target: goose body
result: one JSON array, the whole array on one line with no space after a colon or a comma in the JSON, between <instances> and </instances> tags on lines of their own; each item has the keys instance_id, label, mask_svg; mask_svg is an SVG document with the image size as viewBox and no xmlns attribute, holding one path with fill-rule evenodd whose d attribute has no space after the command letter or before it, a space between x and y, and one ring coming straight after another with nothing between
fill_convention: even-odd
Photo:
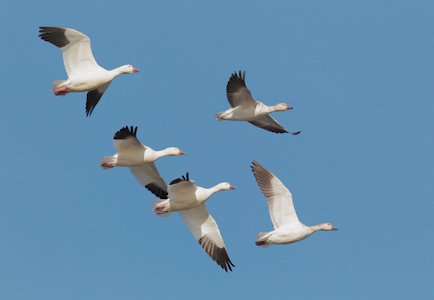
<instances>
[{"instance_id":1,"label":"goose body","mask_svg":"<svg viewBox=\"0 0 434 300\"><path fill-rule=\"evenodd\" d=\"M238 106L229 109L223 112L218 114L218 119L224 120L243 121L252 121L270 113L277 110L275 107L268 106L261 102L254 103L250 103L246 105Z\"/></svg>"},{"instance_id":2,"label":"goose body","mask_svg":"<svg viewBox=\"0 0 434 300\"><path fill-rule=\"evenodd\" d=\"M188 173L180 178L174 179L170 184L168 188L168 200L160 200L155 203L154 212L158 215L165 215L171 212L179 212L183 220L187 225L195 238L207 253L220 267L226 271L231 271L234 266L229 257L222 237L217 224L206 208L205 203L213 194L219 191L235 189L236 188L226 182L221 183L211 188L203 188L195 185L194 181L190 181Z\"/></svg>"},{"instance_id":3,"label":"goose body","mask_svg":"<svg viewBox=\"0 0 434 300\"><path fill-rule=\"evenodd\" d=\"M254 99L246 85L245 80L245 72L238 71L239 73L234 72L231 76L227 84L226 91L228 101L231 106L231 108L216 115L217 120L247 121L256 126L275 133L287 133L288 131L268 114L278 111L283 111L292 109L292 107L284 103L280 103L276 105L269 106ZM292 134L298 134L301 132L295 132Z\"/></svg>"},{"instance_id":4,"label":"goose body","mask_svg":"<svg viewBox=\"0 0 434 300\"><path fill-rule=\"evenodd\" d=\"M261 232L257 234L256 245L264 247L274 244L287 244L296 242L304 239L308 237L313 233L319 230L337 230L331 223L324 223L312 226L307 226L300 222L298 218L294 207L291 193L276 176L255 161L253 161L251 167L256 180L268 203L270 217L275 230L268 232Z\"/></svg>"},{"instance_id":5,"label":"goose body","mask_svg":"<svg viewBox=\"0 0 434 300\"><path fill-rule=\"evenodd\" d=\"M76 30L70 28L56 27L40 27L39 34L40 38L62 49L63 59L66 72L68 76L68 80L57 80L53 82L52 87L53 93L58 96L62 96L72 92L87 92L86 109L86 115L90 116L102 96L114 78L122 74L128 74L140 71L130 65L121 66L112 70L107 70L98 65L92 53L90 37Z\"/></svg>"},{"instance_id":6,"label":"goose body","mask_svg":"<svg viewBox=\"0 0 434 300\"><path fill-rule=\"evenodd\" d=\"M137 134L137 128L125 126L115 133L114 138L114 143L117 153L112 156L104 156L99 165L104 169L112 168L118 166L122 166L129 167L131 171L140 184L162 199L167 199L167 185L160 175L156 167L154 162L160 158L167 156L173 156L184 155L183 151L176 147L171 147L158 151L154 150L148 146L142 145L136 136Z\"/></svg>"},{"instance_id":7,"label":"goose body","mask_svg":"<svg viewBox=\"0 0 434 300\"><path fill-rule=\"evenodd\" d=\"M276 229L270 232L262 233L258 233L259 244L257 240L257 245L263 246L271 244L287 244L296 242L304 239L310 236L314 232L311 228L300 223L300 226L295 226L290 229L286 228L282 228Z\"/></svg>"},{"instance_id":8,"label":"goose body","mask_svg":"<svg viewBox=\"0 0 434 300\"><path fill-rule=\"evenodd\" d=\"M236 188L225 181L210 188L204 188L196 185L193 181L189 180L189 176L188 172L185 176L172 180L168 188L169 199L157 202L154 211L155 213L160 215L172 212L193 208L207 201L214 193L225 190L231 190Z\"/></svg>"}]
</instances>

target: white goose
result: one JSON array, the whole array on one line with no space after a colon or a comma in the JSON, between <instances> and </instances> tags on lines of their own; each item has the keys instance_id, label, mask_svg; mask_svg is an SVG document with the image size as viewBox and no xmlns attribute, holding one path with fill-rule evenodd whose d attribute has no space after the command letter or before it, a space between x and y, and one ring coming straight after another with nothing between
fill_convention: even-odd
<instances>
[{"instance_id":1,"label":"white goose","mask_svg":"<svg viewBox=\"0 0 434 300\"><path fill-rule=\"evenodd\" d=\"M261 232L257 234L256 245L263 247L267 247L271 244L287 244L296 242L304 239L308 237L313 233L319 230L338 230L331 223L324 223L312 226L307 226L300 222L297 216L293 203L291 193L278 178L255 161L253 161L251 166L253 173L260 188L267 200L269 208L270 217L274 227L274 230L270 232Z\"/></svg>"},{"instance_id":2,"label":"white goose","mask_svg":"<svg viewBox=\"0 0 434 300\"><path fill-rule=\"evenodd\" d=\"M273 106L268 106L261 102L255 101L245 83L245 71L243 72L239 71L239 73L234 72L231 76L226 87L227 98L232 108L229 109L216 115L217 120L247 121L252 124L263 129L276 133L287 133L288 131L274 119L269 114L276 111L284 111L294 108L284 103L280 103ZM299 131L291 133L296 136L301 132Z\"/></svg>"},{"instance_id":3,"label":"white goose","mask_svg":"<svg viewBox=\"0 0 434 300\"><path fill-rule=\"evenodd\" d=\"M40 38L62 49L64 65L68 76L68 80L57 80L53 82L52 87L53 93L58 96L62 96L72 92L87 92L86 111L86 115L90 116L103 94L110 84L113 79L122 74L128 74L140 71L130 65L124 65L112 70L107 70L98 65L92 53L90 38L84 34L76 30L70 28L54 27L40 27L39 34Z\"/></svg>"},{"instance_id":4,"label":"white goose","mask_svg":"<svg viewBox=\"0 0 434 300\"><path fill-rule=\"evenodd\" d=\"M235 187L226 182L220 183L213 187L207 189L202 187L196 186L194 182L190 181L188 173L186 175L176 179L171 182L168 188L168 199L156 201L154 211L157 215L166 215L172 212L178 211L189 228L195 238L211 258L223 269L227 272L228 270L232 271L233 264L228 256L223 239L221 235L217 224L213 218L209 213L205 205L205 201L215 193L221 191L235 189Z\"/></svg>"},{"instance_id":5,"label":"white goose","mask_svg":"<svg viewBox=\"0 0 434 300\"><path fill-rule=\"evenodd\" d=\"M139 182L141 184L155 195L161 199L167 199L167 186L165 182L161 177L153 162L164 156L173 156L184 155L183 151L176 147L170 147L160 151L156 151L149 147L142 145L136 136L137 132L137 128L125 126L115 133L114 138L114 143L117 153L112 156L106 156L102 158L100 165L103 169L112 168L116 166L127 166Z\"/></svg>"}]
</instances>

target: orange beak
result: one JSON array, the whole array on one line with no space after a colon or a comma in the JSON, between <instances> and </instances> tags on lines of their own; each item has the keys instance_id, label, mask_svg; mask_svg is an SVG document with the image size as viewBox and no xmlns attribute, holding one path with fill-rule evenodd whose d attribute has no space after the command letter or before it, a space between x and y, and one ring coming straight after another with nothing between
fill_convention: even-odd
<instances>
[{"instance_id":1,"label":"orange beak","mask_svg":"<svg viewBox=\"0 0 434 300\"><path fill-rule=\"evenodd\" d=\"M339 230L335 227L332 227L331 231L332 230L334 231Z\"/></svg>"},{"instance_id":2,"label":"orange beak","mask_svg":"<svg viewBox=\"0 0 434 300\"><path fill-rule=\"evenodd\" d=\"M236 189L236 187L232 185L230 185L229 189L232 190Z\"/></svg>"},{"instance_id":3,"label":"orange beak","mask_svg":"<svg viewBox=\"0 0 434 300\"><path fill-rule=\"evenodd\" d=\"M179 154L180 155L184 155L186 153L184 151L180 149Z\"/></svg>"},{"instance_id":4,"label":"orange beak","mask_svg":"<svg viewBox=\"0 0 434 300\"><path fill-rule=\"evenodd\" d=\"M139 69L135 68L133 68L133 73L139 72Z\"/></svg>"}]
</instances>

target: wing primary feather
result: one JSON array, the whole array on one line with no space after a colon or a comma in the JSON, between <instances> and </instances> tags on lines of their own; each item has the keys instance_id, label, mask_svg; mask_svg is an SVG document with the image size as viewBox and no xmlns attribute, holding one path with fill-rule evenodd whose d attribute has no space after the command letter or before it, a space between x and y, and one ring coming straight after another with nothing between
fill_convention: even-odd
<instances>
[{"instance_id":1,"label":"wing primary feather","mask_svg":"<svg viewBox=\"0 0 434 300\"><path fill-rule=\"evenodd\" d=\"M251 167L253 174L260 189L266 198L269 208L269 214L274 227L276 229L282 226L293 226L300 223L296 213L292 198L292 194L282 182L272 173L266 169L256 161L253 161Z\"/></svg>"},{"instance_id":2,"label":"wing primary feather","mask_svg":"<svg viewBox=\"0 0 434 300\"><path fill-rule=\"evenodd\" d=\"M203 236L198 241L201 246L216 263L223 269L227 272L232 271L232 267L236 267L235 266L230 259L226 250L225 247L220 248L215 245L207 236Z\"/></svg>"},{"instance_id":3,"label":"wing primary feather","mask_svg":"<svg viewBox=\"0 0 434 300\"><path fill-rule=\"evenodd\" d=\"M186 175L183 175L179 178L177 178L171 181L169 185L173 185L183 181L189 181L189 174L190 173L186 172Z\"/></svg>"},{"instance_id":4,"label":"wing primary feather","mask_svg":"<svg viewBox=\"0 0 434 300\"><path fill-rule=\"evenodd\" d=\"M65 33L66 28L58 27L50 27L40 26L39 29L39 37L43 40L48 42L60 48L62 48L70 43L70 41L66 38Z\"/></svg>"},{"instance_id":5,"label":"wing primary feather","mask_svg":"<svg viewBox=\"0 0 434 300\"><path fill-rule=\"evenodd\" d=\"M242 71L239 71L237 74L236 70L234 73L232 73L230 78L227 84L227 93L236 93L240 87L246 87L245 80L244 81L245 75L245 70L242 74Z\"/></svg>"},{"instance_id":6,"label":"wing primary feather","mask_svg":"<svg viewBox=\"0 0 434 300\"><path fill-rule=\"evenodd\" d=\"M116 132L114 136L114 139L125 139L129 137L136 137L138 128L137 126L135 127L131 126L130 129L127 125Z\"/></svg>"},{"instance_id":7,"label":"wing primary feather","mask_svg":"<svg viewBox=\"0 0 434 300\"><path fill-rule=\"evenodd\" d=\"M253 161L251 167L253 173L254 173L256 181L257 181L260 188L266 197L270 197L274 194L271 188L271 181L273 177L273 175L266 169L260 165L257 161Z\"/></svg>"},{"instance_id":8,"label":"wing primary feather","mask_svg":"<svg viewBox=\"0 0 434 300\"><path fill-rule=\"evenodd\" d=\"M90 117L92 113L102 96L103 95L103 91L102 93L97 89L93 90L92 90L87 93L86 108L86 116Z\"/></svg>"},{"instance_id":9,"label":"wing primary feather","mask_svg":"<svg viewBox=\"0 0 434 300\"><path fill-rule=\"evenodd\" d=\"M264 115L262 116L257 118L253 120L248 122L258 127L271 132L276 133L288 133L288 131L280 124L270 116L268 115Z\"/></svg>"},{"instance_id":10,"label":"wing primary feather","mask_svg":"<svg viewBox=\"0 0 434 300\"><path fill-rule=\"evenodd\" d=\"M161 188L156 184L155 183L151 183L149 184L148 184L144 187L146 188L156 196L160 198L161 199L168 199L168 192L165 190Z\"/></svg>"}]
</instances>

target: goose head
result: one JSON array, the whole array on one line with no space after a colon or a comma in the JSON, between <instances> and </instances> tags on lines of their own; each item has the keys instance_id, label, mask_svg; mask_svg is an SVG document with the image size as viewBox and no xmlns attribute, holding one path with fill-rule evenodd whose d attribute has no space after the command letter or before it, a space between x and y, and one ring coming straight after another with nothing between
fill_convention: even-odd
<instances>
[{"instance_id":1,"label":"goose head","mask_svg":"<svg viewBox=\"0 0 434 300\"><path fill-rule=\"evenodd\" d=\"M130 74L134 73L139 72L139 69L135 68L131 65L124 65L120 67L120 69L121 73L126 74Z\"/></svg>"},{"instance_id":2,"label":"goose head","mask_svg":"<svg viewBox=\"0 0 434 300\"><path fill-rule=\"evenodd\" d=\"M184 151L176 147L170 147L166 149L167 155L174 156L184 155L185 153Z\"/></svg>"},{"instance_id":3,"label":"goose head","mask_svg":"<svg viewBox=\"0 0 434 300\"><path fill-rule=\"evenodd\" d=\"M293 109L293 107L288 105L285 103L280 103L274 106L276 112L277 111L284 111Z\"/></svg>"},{"instance_id":4,"label":"goose head","mask_svg":"<svg viewBox=\"0 0 434 300\"><path fill-rule=\"evenodd\" d=\"M331 223L324 223L320 224L320 230L333 231L338 230L338 229L334 227Z\"/></svg>"},{"instance_id":5,"label":"goose head","mask_svg":"<svg viewBox=\"0 0 434 300\"><path fill-rule=\"evenodd\" d=\"M236 189L236 187L227 182L223 182L221 183L216 186L218 190L232 190Z\"/></svg>"}]
</instances>

